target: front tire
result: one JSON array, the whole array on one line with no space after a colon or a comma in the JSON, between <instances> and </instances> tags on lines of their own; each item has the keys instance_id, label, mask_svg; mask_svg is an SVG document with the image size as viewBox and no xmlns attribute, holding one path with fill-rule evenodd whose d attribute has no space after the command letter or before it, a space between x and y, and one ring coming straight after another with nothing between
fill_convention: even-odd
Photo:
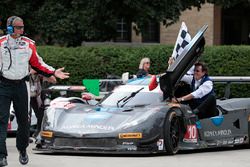
<instances>
[{"instance_id":1,"label":"front tire","mask_svg":"<svg viewBox=\"0 0 250 167\"><path fill-rule=\"evenodd\" d=\"M179 144L181 133L181 123L179 118L177 115L176 109L171 109L167 114L166 119L165 117L164 128L164 136L165 146L167 153L167 154L172 155L176 154L178 152L179 148Z\"/></svg>"}]
</instances>

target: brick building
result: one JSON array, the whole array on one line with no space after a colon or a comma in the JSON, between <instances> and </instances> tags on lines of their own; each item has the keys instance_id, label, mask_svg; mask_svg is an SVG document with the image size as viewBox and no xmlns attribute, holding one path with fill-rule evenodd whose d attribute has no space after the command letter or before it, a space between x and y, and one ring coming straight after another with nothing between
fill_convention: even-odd
<instances>
[{"instance_id":1,"label":"brick building","mask_svg":"<svg viewBox=\"0 0 250 167\"><path fill-rule=\"evenodd\" d=\"M146 26L138 36L133 29L134 24L127 23L122 20L117 23L117 34L118 38L115 40L118 42L146 43L155 43L170 44L174 44L182 21L186 23L192 38L200 28L204 25L208 25L208 28L205 34L206 42L207 45L235 44L250 44L250 11L248 6L243 6L239 5L232 8L226 9L222 9L221 7L210 4L204 4L198 12L197 8L192 8L191 10L187 10L183 12L178 22L166 28L164 25L154 22L150 23L147 27Z\"/></svg>"}]
</instances>

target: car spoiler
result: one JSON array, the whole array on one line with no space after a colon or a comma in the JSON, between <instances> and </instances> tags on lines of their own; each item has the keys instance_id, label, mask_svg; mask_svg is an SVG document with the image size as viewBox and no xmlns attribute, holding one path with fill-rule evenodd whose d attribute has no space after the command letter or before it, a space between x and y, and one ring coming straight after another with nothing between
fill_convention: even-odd
<instances>
[{"instance_id":1,"label":"car spoiler","mask_svg":"<svg viewBox=\"0 0 250 167\"><path fill-rule=\"evenodd\" d=\"M169 67L164 75L160 77L160 87L163 92L164 96L164 99L174 97L174 92L176 87L181 79L194 64L201 55L204 49L205 43L204 33L206 30L208 26L204 25L198 32L190 42L184 49L182 53L181 53L170 67Z\"/></svg>"}]
</instances>

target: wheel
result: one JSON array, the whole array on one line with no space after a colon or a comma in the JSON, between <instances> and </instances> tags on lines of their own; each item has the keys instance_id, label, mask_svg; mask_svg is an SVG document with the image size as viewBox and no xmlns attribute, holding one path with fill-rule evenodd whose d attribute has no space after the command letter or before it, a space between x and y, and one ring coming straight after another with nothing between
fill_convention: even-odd
<instances>
[{"instance_id":1,"label":"wheel","mask_svg":"<svg viewBox=\"0 0 250 167\"><path fill-rule=\"evenodd\" d=\"M164 136L165 146L167 153L167 154L172 155L176 154L178 152L179 148L179 144L181 132L181 123L179 117L177 116L176 109L171 109L167 114L166 119L165 117L164 130Z\"/></svg>"}]
</instances>

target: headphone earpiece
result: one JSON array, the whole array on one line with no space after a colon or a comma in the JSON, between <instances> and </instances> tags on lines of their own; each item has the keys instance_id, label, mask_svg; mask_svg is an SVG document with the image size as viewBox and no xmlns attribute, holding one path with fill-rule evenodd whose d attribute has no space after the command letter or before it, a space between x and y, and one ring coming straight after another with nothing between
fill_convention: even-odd
<instances>
[{"instance_id":1,"label":"headphone earpiece","mask_svg":"<svg viewBox=\"0 0 250 167\"><path fill-rule=\"evenodd\" d=\"M14 32L13 22L17 17L18 16L13 16L10 21L8 26L7 27L7 34L13 34Z\"/></svg>"},{"instance_id":2,"label":"headphone earpiece","mask_svg":"<svg viewBox=\"0 0 250 167\"><path fill-rule=\"evenodd\" d=\"M7 26L7 34L13 34L14 33L14 29L12 25L8 25L10 26Z\"/></svg>"}]
</instances>

